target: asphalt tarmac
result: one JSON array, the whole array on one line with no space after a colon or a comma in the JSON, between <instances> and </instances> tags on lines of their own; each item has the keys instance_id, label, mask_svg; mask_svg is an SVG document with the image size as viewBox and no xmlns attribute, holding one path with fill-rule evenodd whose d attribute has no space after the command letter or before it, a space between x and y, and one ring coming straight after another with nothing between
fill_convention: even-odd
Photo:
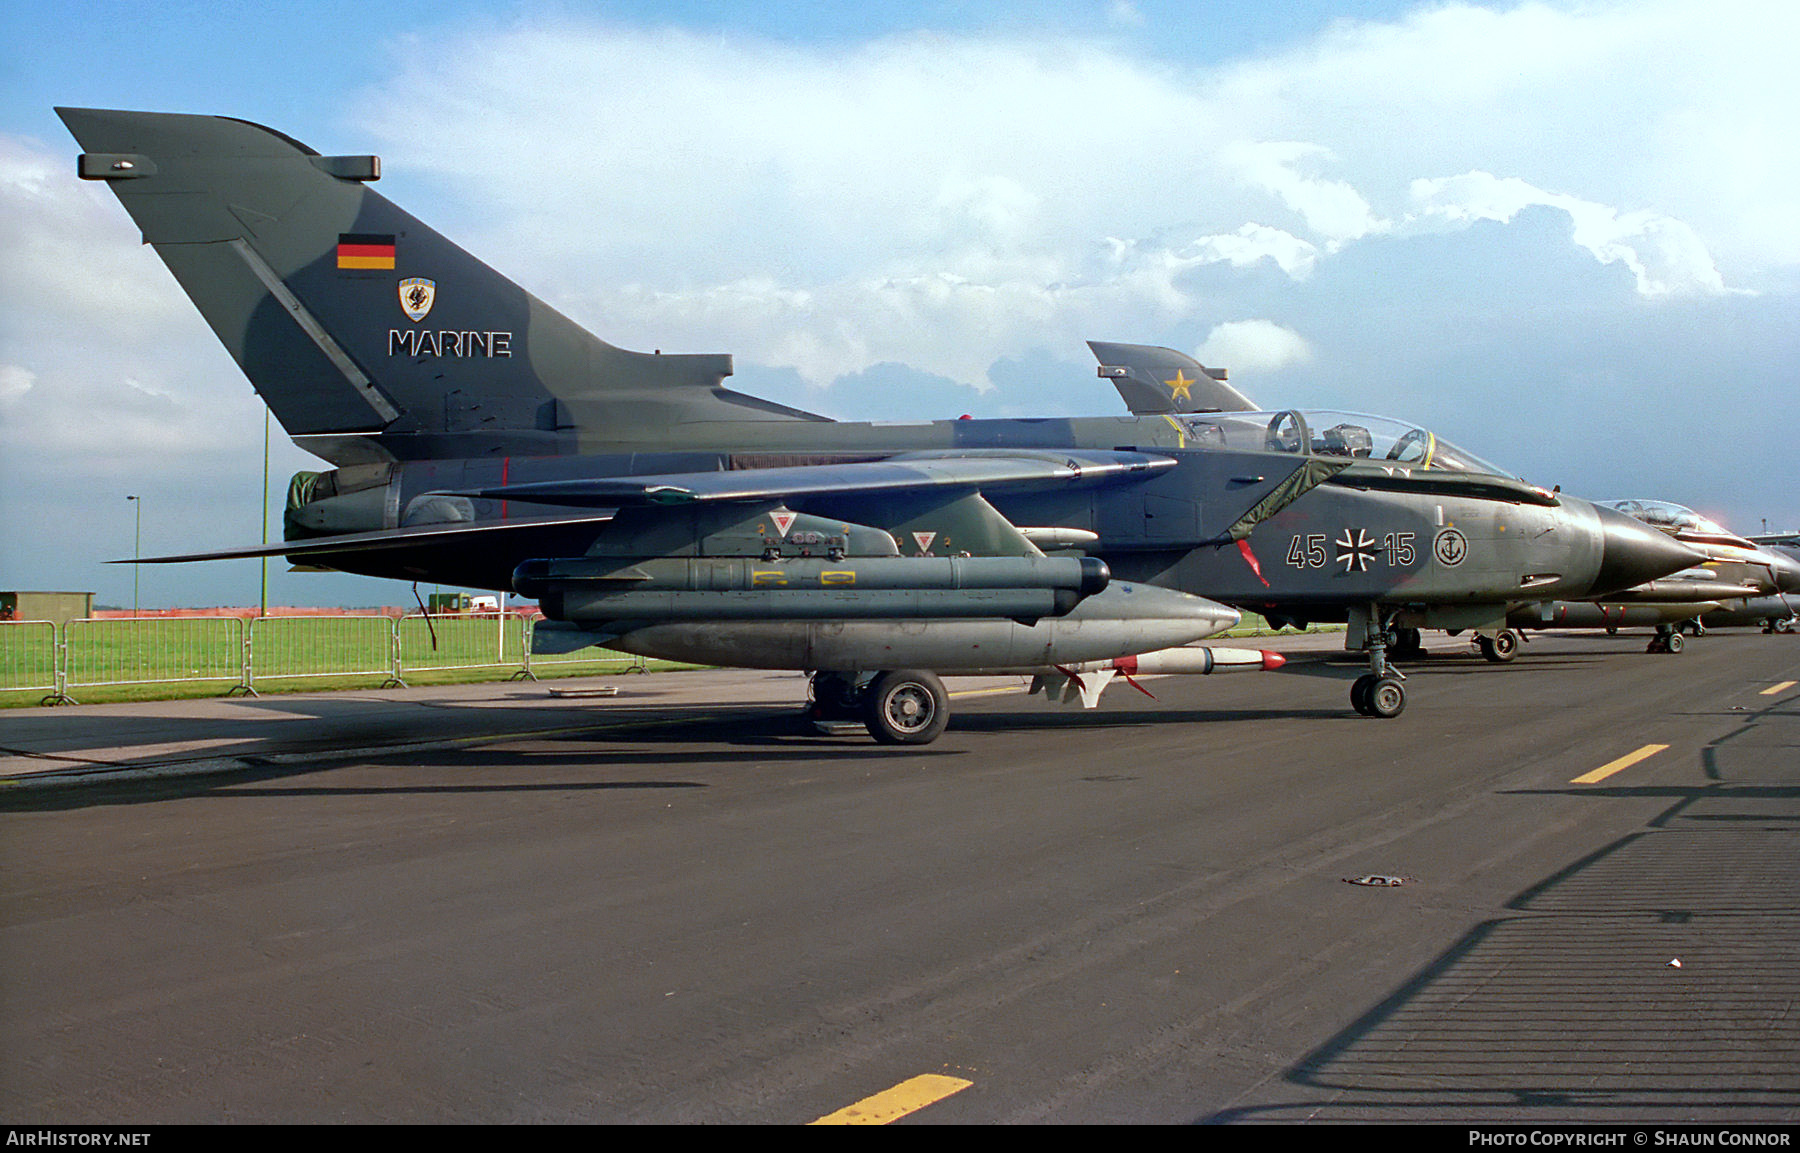
<instances>
[{"instance_id":1,"label":"asphalt tarmac","mask_svg":"<svg viewBox=\"0 0 1800 1153\"><path fill-rule=\"evenodd\" d=\"M1116 684L1094 712L1024 696L1015 680L960 684L948 733L922 750L880 748L862 733L806 734L795 722L801 677L728 671L615 678L616 698L551 698L547 685L515 684L0 712L0 1115L14 1124L232 1122L804 1122L845 1116L903 1123L1588 1122L1796 1123L1800 1104L1800 637L1713 631L1676 656L1644 654L1644 636L1537 635L1512 665L1490 665L1438 634L1408 670L1409 707L1392 721L1355 716L1346 700L1358 664L1302 639L1281 672L1144 680L1155 700Z\"/></svg>"}]
</instances>

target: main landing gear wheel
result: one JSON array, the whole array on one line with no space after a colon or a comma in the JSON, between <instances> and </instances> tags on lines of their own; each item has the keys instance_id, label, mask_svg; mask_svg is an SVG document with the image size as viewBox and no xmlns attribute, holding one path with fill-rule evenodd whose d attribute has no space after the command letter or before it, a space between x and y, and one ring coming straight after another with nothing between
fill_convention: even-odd
<instances>
[{"instance_id":1,"label":"main landing gear wheel","mask_svg":"<svg viewBox=\"0 0 1800 1153\"><path fill-rule=\"evenodd\" d=\"M1403 684L1395 677L1364 674L1354 682L1351 692L1351 703L1358 713L1365 716L1391 718L1399 715L1405 708L1405 692Z\"/></svg>"},{"instance_id":2,"label":"main landing gear wheel","mask_svg":"<svg viewBox=\"0 0 1800 1153\"><path fill-rule=\"evenodd\" d=\"M1665 632L1660 629L1657 634L1649 643L1645 651L1652 653L1659 653L1678 654L1683 651L1685 644L1683 637L1678 631L1672 630Z\"/></svg>"},{"instance_id":3,"label":"main landing gear wheel","mask_svg":"<svg viewBox=\"0 0 1800 1153\"><path fill-rule=\"evenodd\" d=\"M1495 637L1477 636L1477 643L1483 657L1490 662L1503 663L1513 660L1517 653L1519 638L1517 633L1509 629L1503 629Z\"/></svg>"},{"instance_id":4,"label":"main landing gear wheel","mask_svg":"<svg viewBox=\"0 0 1800 1153\"><path fill-rule=\"evenodd\" d=\"M1416 628L1405 627L1392 629L1389 635L1388 659L1396 660L1413 660L1424 656L1421 631Z\"/></svg>"},{"instance_id":5,"label":"main landing gear wheel","mask_svg":"<svg viewBox=\"0 0 1800 1153\"><path fill-rule=\"evenodd\" d=\"M864 702L866 727L879 743L923 745L935 740L945 729L948 719L948 697L940 679L929 671L898 670L880 674L869 687Z\"/></svg>"}]
</instances>

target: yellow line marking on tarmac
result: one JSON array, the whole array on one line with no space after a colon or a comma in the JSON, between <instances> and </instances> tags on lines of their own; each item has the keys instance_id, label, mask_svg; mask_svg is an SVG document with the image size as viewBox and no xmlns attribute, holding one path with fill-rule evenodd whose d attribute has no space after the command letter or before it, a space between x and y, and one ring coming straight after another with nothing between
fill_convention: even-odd
<instances>
[{"instance_id":1,"label":"yellow line marking on tarmac","mask_svg":"<svg viewBox=\"0 0 1800 1153\"><path fill-rule=\"evenodd\" d=\"M1761 691L1760 695L1775 695L1795 686L1798 682L1791 680L1787 680L1779 683L1767 689Z\"/></svg>"},{"instance_id":2,"label":"yellow line marking on tarmac","mask_svg":"<svg viewBox=\"0 0 1800 1153\"><path fill-rule=\"evenodd\" d=\"M1663 744L1648 744L1629 754L1573 779L1570 783L1585 784L1593 784L1667 749L1670 746Z\"/></svg>"},{"instance_id":3,"label":"yellow line marking on tarmac","mask_svg":"<svg viewBox=\"0 0 1800 1153\"><path fill-rule=\"evenodd\" d=\"M951 698L959 698L1025 692L1024 686L1014 686L992 687L979 689L961 690L948 693Z\"/></svg>"},{"instance_id":4,"label":"yellow line marking on tarmac","mask_svg":"<svg viewBox=\"0 0 1800 1153\"><path fill-rule=\"evenodd\" d=\"M881 1125L890 1123L971 1086L973 1082L961 1078L925 1073L811 1122L815 1125Z\"/></svg>"}]
</instances>

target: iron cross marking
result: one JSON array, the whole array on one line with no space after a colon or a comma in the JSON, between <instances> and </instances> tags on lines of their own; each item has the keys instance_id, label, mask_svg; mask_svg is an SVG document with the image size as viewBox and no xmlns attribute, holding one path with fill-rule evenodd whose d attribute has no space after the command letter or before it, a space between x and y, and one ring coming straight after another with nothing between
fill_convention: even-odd
<instances>
[{"instance_id":1,"label":"iron cross marking","mask_svg":"<svg viewBox=\"0 0 1800 1153\"><path fill-rule=\"evenodd\" d=\"M1375 538L1363 529L1354 530L1354 538L1351 529L1346 528L1341 536L1333 542L1338 550L1336 562L1345 566L1344 572L1363 572L1368 570L1375 557Z\"/></svg>"}]
</instances>

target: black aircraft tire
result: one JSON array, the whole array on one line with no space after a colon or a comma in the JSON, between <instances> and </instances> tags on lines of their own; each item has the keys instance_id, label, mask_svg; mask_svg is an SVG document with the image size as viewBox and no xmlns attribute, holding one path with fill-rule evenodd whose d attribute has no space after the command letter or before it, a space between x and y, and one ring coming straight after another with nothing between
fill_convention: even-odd
<instances>
[{"instance_id":1,"label":"black aircraft tire","mask_svg":"<svg viewBox=\"0 0 1800 1153\"><path fill-rule=\"evenodd\" d=\"M1353 708L1359 715L1368 716L1373 715L1369 699L1371 689L1378 678L1373 674L1366 673L1357 678L1350 691L1350 698Z\"/></svg>"},{"instance_id":2,"label":"black aircraft tire","mask_svg":"<svg viewBox=\"0 0 1800 1153\"><path fill-rule=\"evenodd\" d=\"M865 723L871 735L882 744L924 745L934 741L945 729L949 716L948 697L940 679L928 670L896 670L879 675L870 687L865 702Z\"/></svg>"},{"instance_id":3,"label":"black aircraft tire","mask_svg":"<svg viewBox=\"0 0 1800 1153\"><path fill-rule=\"evenodd\" d=\"M1673 654L1678 654L1682 652L1685 646L1685 642L1679 631L1669 634L1661 651Z\"/></svg>"},{"instance_id":4,"label":"black aircraft tire","mask_svg":"<svg viewBox=\"0 0 1800 1153\"><path fill-rule=\"evenodd\" d=\"M1405 688L1399 680L1389 677L1383 677L1376 680L1368 692L1369 710L1368 715L1385 718L1397 717L1405 708Z\"/></svg>"},{"instance_id":5,"label":"black aircraft tire","mask_svg":"<svg viewBox=\"0 0 1800 1153\"><path fill-rule=\"evenodd\" d=\"M1502 630L1495 638L1478 637L1478 645L1484 659L1496 663L1510 662L1516 655L1518 642L1517 635L1510 630Z\"/></svg>"}]
</instances>

